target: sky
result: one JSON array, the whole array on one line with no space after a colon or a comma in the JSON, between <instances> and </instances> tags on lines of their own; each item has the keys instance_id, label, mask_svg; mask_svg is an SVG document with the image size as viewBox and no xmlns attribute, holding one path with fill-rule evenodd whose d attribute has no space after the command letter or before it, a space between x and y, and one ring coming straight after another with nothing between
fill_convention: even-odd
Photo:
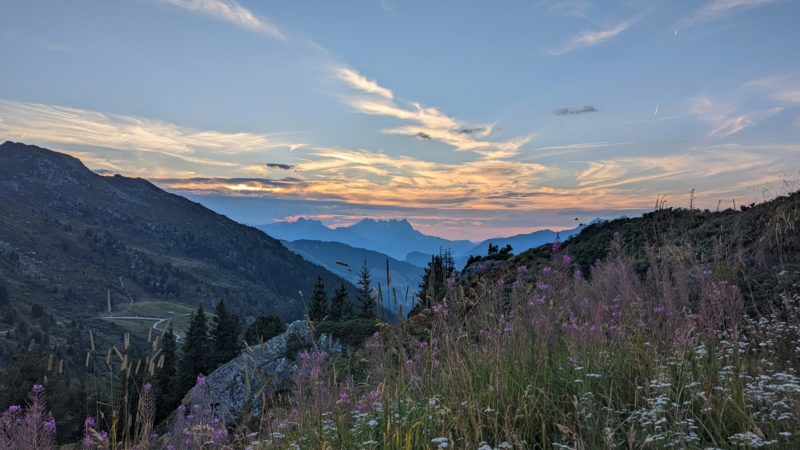
<instances>
[{"instance_id":1,"label":"sky","mask_svg":"<svg viewBox=\"0 0 800 450\"><path fill-rule=\"evenodd\" d=\"M407 218L417 229L439 236L477 240L546 228L571 228L579 221L651 211L659 197L669 206L687 207L694 188L694 206L713 209L759 201L797 188L800 167L800 2L785 0L648 1L644 0L411 1L389 0L320 1L190 0L0 0L0 141L19 141L73 154L96 172L147 178L159 186L198 201L243 223L258 224L310 216L337 227L365 218Z\"/></svg>"}]
</instances>

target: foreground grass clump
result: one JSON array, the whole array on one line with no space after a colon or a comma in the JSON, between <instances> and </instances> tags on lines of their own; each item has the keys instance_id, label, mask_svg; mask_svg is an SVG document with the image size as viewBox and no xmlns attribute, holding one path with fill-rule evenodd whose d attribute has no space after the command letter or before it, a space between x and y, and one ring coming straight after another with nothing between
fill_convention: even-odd
<instances>
[{"instance_id":1,"label":"foreground grass clump","mask_svg":"<svg viewBox=\"0 0 800 450\"><path fill-rule=\"evenodd\" d=\"M432 306L426 333L388 327L368 340L362 359L351 363L349 372L324 353L303 355L304 370L298 374L291 408L266 412L262 433L253 445L265 448L575 448L800 448L800 373L800 298L782 296L765 316L746 316L740 289L716 277L711 269L678 251L651 256L651 268L643 280L619 247L585 279L568 256L556 250L549 264L539 274L521 274L515 284L482 282L476 291L465 294L452 285L443 303Z\"/></svg>"}]
</instances>

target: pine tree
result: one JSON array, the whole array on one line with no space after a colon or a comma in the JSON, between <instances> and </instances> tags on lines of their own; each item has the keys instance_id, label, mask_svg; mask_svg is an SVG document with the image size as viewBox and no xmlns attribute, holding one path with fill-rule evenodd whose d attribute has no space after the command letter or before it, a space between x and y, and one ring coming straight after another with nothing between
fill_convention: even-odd
<instances>
[{"instance_id":1,"label":"pine tree","mask_svg":"<svg viewBox=\"0 0 800 450\"><path fill-rule=\"evenodd\" d=\"M433 256L425 269L417 296L419 303L418 302L409 314L415 314L426 308L430 308L434 304L439 303L444 299L447 289L447 279L453 277L456 273L454 261L451 250L447 250ZM492 244L490 244L490 253L492 248Z\"/></svg>"},{"instance_id":2,"label":"pine tree","mask_svg":"<svg viewBox=\"0 0 800 450\"><path fill-rule=\"evenodd\" d=\"M309 319L313 321L322 321L328 313L328 304L327 306L328 299L327 292L323 280L319 276L317 281L315 284L308 313Z\"/></svg>"},{"instance_id":3,"label":"pine tree","mask_svg":"<svg viewBox=\"0 0 800 450\"><path fill-rule=\"evenodd\" d=\"M224 300L221 299L217 304L213 326L211 333L212 347L212 359L209 364L209 370L212 370L229 361L239 355L241 348L240 333L241 335L241 323L239 317L227 311L225 307Z\"/></svg>"},{"instance_id":4,"label":"pine tree","mask_svg":"<svg viewBox=\"0 0 800 450\"><path fill-rule=\"evenodd\" d=\"M334 295L331 301L331 305L329 315L330 320L335 321L348 320L352 315L352 304L349 300L348 295L348 291L346 286L343 282L340 287L335 290Z\"/></svg>"},{"instance_id":5,"label":"pine tree","mask_svg":"<svg viewBox=\"0 0 800 450\"><path fill-rule=\"evenodd\" d=\"M209 353L210 347L208 338L207 321L205 313L201 305L192 317L186 335L182 348L182 356L175 387L178 395L182 395L190 389L195 383L198 374L208 374Z\"/></svg>"},{"instance_id":6,"label":"pine tree","mask_svg":"<svg viewBox=\"0 0 800 450\"><path fill-rule=\"evenodd\" d=\"M168 416L180 400L176 394L176 390L172 389L177 371L177 352L176 339L171 322L162 336L161 349L161 354L159 358L159 366L156 373L155 380L156 399L158 403L157 410L157 420L159 421Z\"/></svg>"},{"instance_id":7,"label":"pine tree","mask_svg":"<svg viewBox=\"0 0 800 450\"><path fill-rule=\"evenodd\" d=\"M365 260L360 273L358 283L358 298L361 308L359 315L362 318L371 318L375 317L375 309L376 303L372 293L370 270Z\"/></svg>"},{"instance_id":8,"label":"pine tree","mask_svg":"<svg viewBox=\"0 0 800 450\"><path fill-rule=\"evenodd\" d=\"M286 324L281 318L275 315L269 315L267 316L258 316L253 323L248 328L244 337L247 343L251 345L259 344L267 341L272 338L281 334L286 330Z\"/></svg>"}]
</instances>

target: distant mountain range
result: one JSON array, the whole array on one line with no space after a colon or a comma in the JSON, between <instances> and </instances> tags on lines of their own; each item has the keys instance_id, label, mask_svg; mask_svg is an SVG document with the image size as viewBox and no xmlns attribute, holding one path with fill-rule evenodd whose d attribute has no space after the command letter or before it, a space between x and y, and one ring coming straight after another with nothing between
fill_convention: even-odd
<instances>
[{"instance_id":1,"label":"distant mountain range","mask_svg":"<svg viewBox=\"0 0 800 450\"><path fill-rule=\"evenodd\" d=\"M350 226L331 229L318 220L301 218L292 222L281 222L257 226L262 230L275 238L287 241L293 241L302 239L309 240L340 242L353 247L367 249L379 252L398 260L404 260L410 252L421 252L429 255L437 252L441 249L451 249L455 254L460 254L472 248L475 244L466 240L450 240L438 237L426 235L414 229L407 220L384 220L364 219Z\"/></svg>"},{"instance_id":2,"label":"distant mountain range","mask_svg":"<svg viewBox=\"0 0 800 450\"><path fill-rule=\"evenodd\" d=\"M180 196L165 192L147 181L119 176L101 176L89 170L76 158L34 146L7 142L0 146L0 284L6 286L18 312L25 313L31 304L40 304L64 317L94 316L106 310L107 291L115 305L150 300L177 302L194 306L200 302L208 306L222 298L237 312L247 315L273 312L290 319L300 317L305 309L299 290L308 298L317 277L322 277L328 286L339 286L343 279L320 266L309 262L260 230L240 224Z\"/></svg>"},{"instance_id":3,"label":"distant mountain range","mask_svg":"<svg viewBox=\"0 0 800 450\"><path fill-rule=\"evenodd\" d=\"M354 248L370 250L381 253L397 261L404 261L419 267L425 267L432 256L442 250L450 249L460 269L471 255L486 255L490 243L503 247L510 244L517 253L554 241L558 235L562 241L580 232L587 224L581 224L575 228L561 231L541 230L525 234L487 239L477 244L466 240L449 240L444 238L426 235L417 230L406 220L381 220L365 219L349 227L329 228L318 220L302 218L292 222L281 222L257 226L262 230L279 239L289 242L299 241L338 242ZM330 270L335 270L329 263L319 262ZM596 218L592 223L600 221Z\"/></svg>"}]
</instances>

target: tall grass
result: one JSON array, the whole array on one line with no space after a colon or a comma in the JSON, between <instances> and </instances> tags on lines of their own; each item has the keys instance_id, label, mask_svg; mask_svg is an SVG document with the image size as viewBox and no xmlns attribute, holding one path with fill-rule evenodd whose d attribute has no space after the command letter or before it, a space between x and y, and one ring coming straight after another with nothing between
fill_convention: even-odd
<instances>
[{"instance_id":1,"label":"tall grass","mask_svg":"<svg viewBox=\"0 0 800 450\"><path fill-rule=\"evenodd\" d=\"M522 266L512 282L484 280L468 293L452 284L444 302L426 312L426 327L388 327L370 339L361 356L344 371L327 354L306 355L289 408L273 411L277 430L259 442L266 448L576 448L730 448L743 447L800 448L800 380L796 371L800 357L800 299L783 296L768 315L746 317L740 289L718 278L710 267L695 261L692 249L668 248L659 253L650 250L650 269L642 279L616 241L609 258L595 267L588 281L557 248L549 264L534 275Z\"/></svg>"},{"instance_id":2,"label":"tall grass","mask_svg":"<svg viewBox=\"0 0 800 450\"><path fill-rule=\"evenodd\" d=\"M124 423L101 426L87 417L85 448L211 448L412 449L429 448L518 449L671 448L800 448L800 295L785 293L761 308L747 308L740 288L724 280L730 273L722 259L698 261L692 248L666 246L647 250L648 268L643 276L616 239L607 258L594 266L589 280L556 243L547 266L520 267L500 278L485 278L471 285L448 280L445 300L398 326L385 325L356 353L336 356L315 349L300 354L291 392L264 399L262 415L226 426L203 395L203 377L195 405L180 406L170 432L154 437L152 423L152 387L138 383L138 406L113 408ZM120 378L152 375L157 355L146 357L138 370L119 352ZM31 397L32 430L26 435L47 440L42 398ZM22 409L8 410L0 420L0 448L18 437L10 431L23 416Z\"/></svg>"}]
</instances>

